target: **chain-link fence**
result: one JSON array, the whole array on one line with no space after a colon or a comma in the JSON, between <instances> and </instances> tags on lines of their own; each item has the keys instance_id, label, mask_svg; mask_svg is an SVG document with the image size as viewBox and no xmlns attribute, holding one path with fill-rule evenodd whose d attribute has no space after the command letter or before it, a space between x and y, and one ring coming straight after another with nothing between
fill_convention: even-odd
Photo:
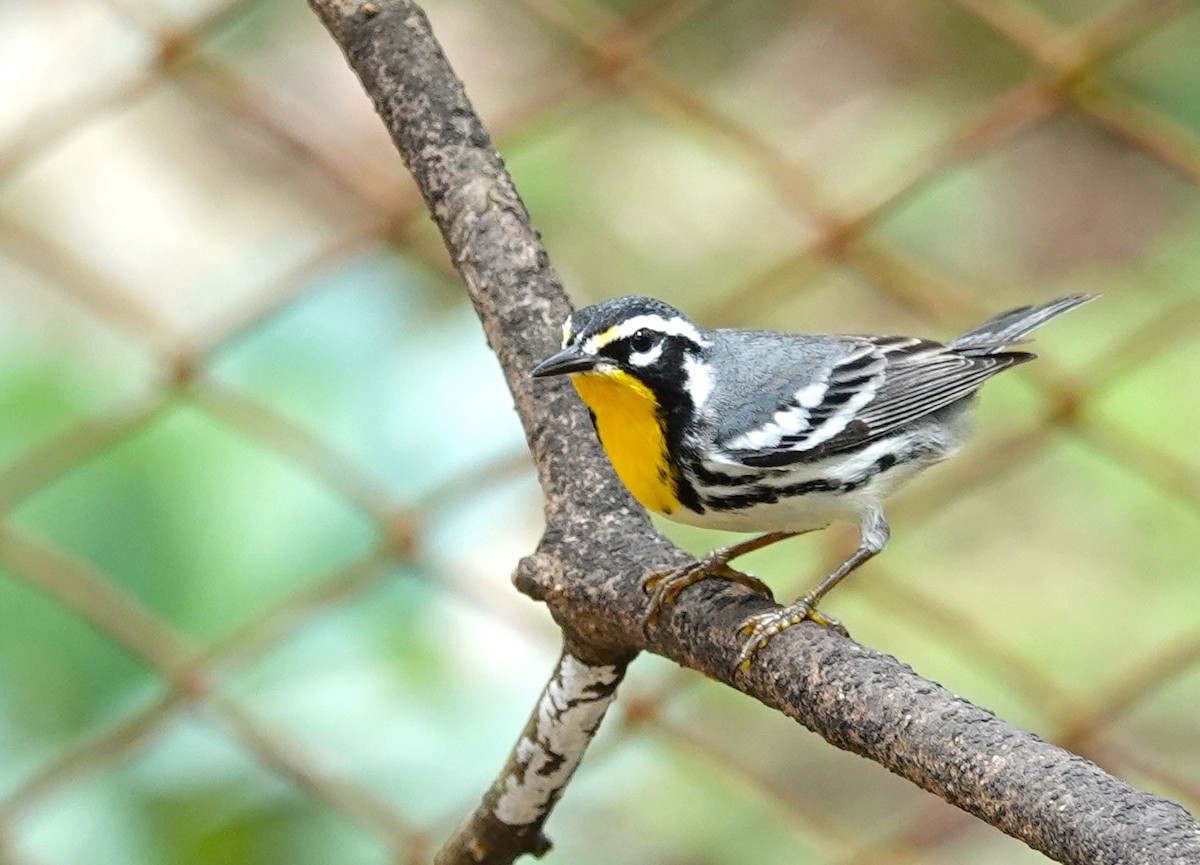
<instances>
[{"instance_id":1,"label":"chain-link fence","mask_svg":"<svg viewBox=\"0 0 1200 865\"><path fill-rule=\"evenodd\" d=\"M421 862L478 798L516 735L557 653L557 634L544 611L512 590L507 573L540 533L540 501L506 390L415 191L337 50L303 4L266 0L220 4L149 0L17 1L0 8L0 496L0 861L27 864ZM1200 358L1200 6L1183 2L703 2L699 0L437 0L426 7L579 303L631 291L664 297L705 323L948 336L1000 309L1081 290L1105 297L1038 334L1041 359L986 387L973 445L897 498L890 549L828 601L854 634L971 699L1133 781L1200 811L1200 571L1193 543L1200 532ZM1044 862L1019 844L732 692L645 657L550 825L559 862ZM789 599L853 545L853 532L834 530L757 554L750 563ZM698 552L727 539L665 526Z\"/></svg>"}]
</instances>

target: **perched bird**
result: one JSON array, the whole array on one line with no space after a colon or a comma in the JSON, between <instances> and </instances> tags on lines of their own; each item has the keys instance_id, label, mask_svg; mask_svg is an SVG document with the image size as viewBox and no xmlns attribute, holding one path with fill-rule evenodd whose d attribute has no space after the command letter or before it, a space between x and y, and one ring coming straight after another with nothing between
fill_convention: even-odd
<instances>
[{"instance_id":1,"label":"perched bird","mask_svg":"<svg viewBox=\"0 0 1200 865\"><path fill-rule=\"evenodd\" d=\"M727 567L731 559L787 537L821 528L837 520L857 521L861 538L855 553L794 604L751 617L741 627L747 638L737 661L741 668L775 635L806 618L841 629L840 623L817 612L817 603L845 576L882 550L890 534L881 506L888 495L922 470L954 453L967 437L967 411L984 380L1035 355L1006 349L1049 320L1092 299L1091 295L1075 295L1002 313L946 344L913 337L793 334L758 330L702 328L667 303L639 296L618 297L574 312L563 324L562 350L534 366L535 378L568 374L591 415L598 437L619 478L639 503L674 520L699 527L767 534L711 553L691 568L651 577L649 622L686 587L714 575L766 590L761 582Z\"/></svg>"}]
</instances>

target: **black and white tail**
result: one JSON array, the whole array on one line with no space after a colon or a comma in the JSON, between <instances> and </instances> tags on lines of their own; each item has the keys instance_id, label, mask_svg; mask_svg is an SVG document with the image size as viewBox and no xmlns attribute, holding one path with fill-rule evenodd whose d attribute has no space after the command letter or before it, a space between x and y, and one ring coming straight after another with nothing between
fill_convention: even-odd
<instances>
[{"instance_id":1,"label":"black and white tail","mask_svg":"<svg viewBox=\"0 0 1200 865\"><path fill-rule=\"evenodd\" d=\"M1000 313L947 344L967 355L985 355L997 353L1018 342L1033 330L1055 317L1076 307L1095 299L1096 295L1079 294L1065 296L1039 306L1025 306Z\"/></svg>"}]
</instances>

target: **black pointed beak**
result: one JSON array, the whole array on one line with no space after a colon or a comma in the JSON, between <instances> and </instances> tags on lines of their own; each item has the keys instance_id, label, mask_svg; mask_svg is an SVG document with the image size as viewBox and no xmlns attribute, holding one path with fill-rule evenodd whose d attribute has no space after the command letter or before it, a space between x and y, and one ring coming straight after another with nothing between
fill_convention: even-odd
<instances>
[{"instance_id":1,"label":"black pointed beak","mask_svg":"<svg viewBox=\"0 0 1200 865\"><path fill-rule=\"evenodd\" d=\"M546 377L590 370L596 365L597 358L584 352L577 346L570 346L545 359L532 368L529 374L533 377Z\"/></svg>"}]
</instances>

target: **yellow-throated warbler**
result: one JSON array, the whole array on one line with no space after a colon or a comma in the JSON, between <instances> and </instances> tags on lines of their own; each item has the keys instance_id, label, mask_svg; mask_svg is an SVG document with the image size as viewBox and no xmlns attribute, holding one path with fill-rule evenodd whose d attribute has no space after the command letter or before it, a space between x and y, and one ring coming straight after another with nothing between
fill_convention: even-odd
<instances>
[{"instance_id":1,"label":"yellow-throated warbler","mask_svg":"<svg viewBox=\"0 0 1200 865\"><path fill-rule=\"evenodd\" d=\"M734 329L702 329L670 305L648 297L619 297L574 312L563 325L562 350L533 367L534 377L568 374L591 414L599 439L620 479L640 504L679 522L702 527L769 534L712 553L691 569L652 578L651 619L685 587L712 575L737 580L764 591L764 585L727 567L732 558L786 537L824 527L836 520L857 521L861 540L855 553L794 604L749 618L741 631L749 636L738 660L742 667L774 635L806 618L840 628L839 622L815 612L818 601L846 575L880 551L890 535L881 507L884 498L920 471L956 452L968 432L964 417L976 390L993 374L1036 357L1029 352L1005 350L1041 324L1093 298L1075 295L1002 313L946 344L913 337L813 335Z\"/></svg>"}]
</instances>

